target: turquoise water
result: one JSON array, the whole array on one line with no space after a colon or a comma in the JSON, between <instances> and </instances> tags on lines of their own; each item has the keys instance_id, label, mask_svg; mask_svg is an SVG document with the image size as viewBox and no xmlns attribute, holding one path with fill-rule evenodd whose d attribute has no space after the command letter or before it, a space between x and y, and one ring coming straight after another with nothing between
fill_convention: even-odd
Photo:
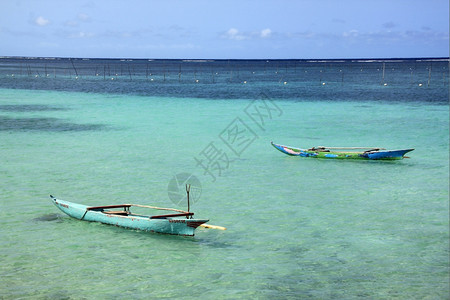
<instances>
[{"instance_id":1,"label":"turquoise water","mask_svg":"<svg viewBox=\"0 0 450 300\"><path fill-rule=\"evenodd\" d=\"M442 80L420 90L416 83L401 87L383 86L378 82L362 87L353 82L342 87L336 83L310 87L315 96L298 94L293 100L295 90L282 82L228 83L229 96L220 98L214 89L227 89L227 83L192 84L184 82L169 84L187 92L177 97L170 92L135 92L145 86L133 79L127 83L138 87L133 90L87 91L93 80L80 78L76 85L65 89L59 78L45 78L49 84L61 86L55 89L36 86L8 88L3 82L15 80L15 85L25 85L36 78L23 75L0 80L0 197L0 256L0 297L7 299L49 298L54 299L204 298L315 299L447 299L449 293L449 106L441 100L435 102L431 99L448 97L448 85L442 89ZM75 220L64 215L52 205L49 195L93 206L117 203L134 203L186 209L185 203L173 203L168 194L168 183L179 173L194 174L201 183L201 196L194 199L190 209L200 218L209 218L211 224L228 227L226 231L198 228L194 238L153 234ZM325 146L373 146L389 148L416 148L405 160L392 162L321 160L286 156L272 148L270 141L300 147ZM326 96L335 92L342 96L351 95L352 89L358 95L345 101ZM409 91L411 100L396 101L404 91ZM362 99L372 92L387 99ZM114 81L101 78L98 85L112 86ZM215 97L192 96L202 89ZM297 81L302 93L308 90L307 84ZM203 168L213 156L217 159L207 168ZM281 88L292 89L285 98ZM408 68L405 77L412 76Z\"/></svg>"}]
</instances>

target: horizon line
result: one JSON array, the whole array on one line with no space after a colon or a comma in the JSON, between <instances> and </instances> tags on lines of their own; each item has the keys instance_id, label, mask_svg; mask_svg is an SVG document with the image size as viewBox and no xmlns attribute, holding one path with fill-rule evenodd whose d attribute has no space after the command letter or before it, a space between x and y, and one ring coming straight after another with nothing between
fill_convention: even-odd
<instances>
[{"instance_id":1,"label":"horizon line","mask_svg":"<svg viewBox=\"0 0 450 300\"><path fill-rule=\"evenodd\" d=\"M0 59L45 59L49 60L60 59L95 60L129 60L127 61L140 60L154 61L161 60L195 62L229 61L300 61L308 61L312 62L329 61L389 61L412 60L442 60L440 61L450 60L450 56L444 57L411 57L371 58L145 58L117 57L113 58L103 57L80 57L58 56L0 56Z\"/></svg>"}]
</instances>

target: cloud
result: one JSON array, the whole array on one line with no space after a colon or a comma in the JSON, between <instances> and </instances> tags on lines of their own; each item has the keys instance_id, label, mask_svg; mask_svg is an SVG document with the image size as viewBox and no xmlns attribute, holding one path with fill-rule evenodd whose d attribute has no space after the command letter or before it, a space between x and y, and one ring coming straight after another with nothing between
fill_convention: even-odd
<instances>
[{"instance_id":1,"label":"cloud","mask_svg":"<svg viewBox=\"0 0 450 300\"><path fill-rule=\"evenodd\" d=\"M38 31L28 31L12 30L8 29L10 28L2 27L4 28L0 28L0 33L1 33L16 37L23 37L27 38L31 37L36 38L43 38L47 35L43 33Z\"/></svg>"},{"instance_id":2,"label":"cloud","mask_svg":"<svg viewBox=\"0 0 450 300\"><path fill-rule=\"evenodd\" d=\"M230 28L222 37L232 40L243 40L247 39L247 37L241 33L235 28Z\"/></svg>"},{"instance_id":3,"label":"cloud","mask_svg":"<svg viewBox=\"0 0 450 300\"><path fill-rule=\"evenodd\" d=\"M80 21L85 22L90 22L91 20L91 18L89 17L90 16L84 13L80 13L80 15L79 13L77 17Z\"/></svg>"},{"instance_id":4,"label":"cloud","mask_svg":"<svg viewBox=\"0 0 450 300\"><path fill-rule=\"evenodd\" d=\"M240 41L244 40L257 39L264 39L269 38L271 37L273 33L271 29L267 28L259 31L247 32L242 32L235 28L230 28L229 30L221 34L221 38Z\"/></svg>"},{"instance_id":5,"label":"cloud","mask_svg":"<svg viewBox=\"0 0 450 300\"><path fill-rule=\"evenodd\" d=\"M69 35L68 37L71 38L91 38L95 36L95 34L91 32L79 31L81 32L75 32Z\"/></svg>"},{"instance_id":6,"label":"cloud","mask_svg":"<svg viewBox=\"0 0 450 300\"><path fill-rule=\"evenodd\" d=\"M352 30L345 32L342 33L342 36L345 38L355 38L359 36L360 35L358 31L359 30L353 29Z\"/></svg>"},{"instance_id":7,"label":"cloud","mask_svg":"<svg viewBox=\"0 0 450 300\"><path fill-rule=\"evenodd\" d=\"M78 22L73 20L68 20L70 21L67 21L63 24L66 26L72 27L76 27L80 24Z\"/></svg>"},{"instance_id":8,"label":"cloud","mask_svg":"<svg viewBox=\"0 0 450 300\"><path fill-rule=\"evenodd\" d=\"M75 19L72 19L65 22L64 25L70 27L77 27L82 23L86 23L91 22L92 18L91 20L90 16L84 13L79 13L76 17Z\"/></svg>"},{"instance_id":9,"label":"cloud","mask_svg":"<svg viewBox=\"0 0 450 300\"><path fill-rule=\"evenodd\" d=\"M92 38L97 36L96 34L92 32L80 31L74 31L68 30L70 31L64 30L60 30L54 33L58 37L66 39L66 38L71 39L79 39Z\"/></svg>"},{"instance_id":10,"label":"cloud","mask_svg":"<svg viewBox=\"0 0 450 300\"><path fill-rule=\"evenodd\" d=\"M176 38L180 37L181 38L191 37L195 35L195 31L191 31L191 30L181 26L177 25L172 25L170 26L164 29L164 27L158 30L159 31L167 31L166 35L172 35L176 37Z\"/></svg>"},{"instance_id":11,"label":"cloud","mask_svg":"<svg viewBox=\"0 0 450 300\"><path fill-rule=\"evenodd\" d=\"M45 17L40 16L38 17L34 20L34 24L40 26L45 26L49 24L50 22L49 20L44 18Z\"/></svg>"},{"instance_id":12,"label":"cloud","mask_svg":"<svg viewBox=\"0 0 450 300\"><path fill-rule=\"evenodd\" d=\"M268 38L270 37L272 33L271 29L267 28L268 29L263 29L261 32L260 36L263 38Z\"/></svg>"},{"instance_id":13,"label":"cloud","mask_svg":"<svg viewBox=\"0 0 450 300\"><path fill-rule=\"evenodd\" d=\"M383 26L383 27L387 29L391 29L395 27L397 27L397 26L394 22L390 21L392 22L387 22L381 25Z\"/></svg>"},{"instance_id":14,"label":"cloud","mask_svg":"<svg viewBox=\"0 0 450 300\"><path fill-rule=\"evenodd\" d=\"M299 39L310 39L315 38L319 35L317 33L310 31L302 31L304 32L299 32L287 33L280 35L280 37L290 39L294 39L292 38Z\"/></svg>"},{"instance_id":15,"label":"cloud","mask_svg":"<svg viewBox=\"0 0 450 300\"><path fill-rule=\"evenodd\" d=\"M441 32L426 30L412 30L400 31L385 29L385 30L370 32L360 32L356 30L352 30L342 33L340 37L345 41L362 44L365 43L369 44L378 43L386 44L397 43L421 43L419 44L428 43L440 43L443 41L449 41L448 32ZM329 38L333 38L332 34ZM338 36L335 38L339 38Z\"/></svg>"},{"instance_id":16,"label":"cloud","mask_svg":"<svg viewBox=\"0 0 450 300\"><path fill-rule=\"evenodd\" d=\"M145 29L139 29L141 30L129 31L108 30L106 31L97 33L96 37L103 38L113 39L130 38L143 38L151 34L152 32L151 30Z\"/></svg>"}]
</instances>

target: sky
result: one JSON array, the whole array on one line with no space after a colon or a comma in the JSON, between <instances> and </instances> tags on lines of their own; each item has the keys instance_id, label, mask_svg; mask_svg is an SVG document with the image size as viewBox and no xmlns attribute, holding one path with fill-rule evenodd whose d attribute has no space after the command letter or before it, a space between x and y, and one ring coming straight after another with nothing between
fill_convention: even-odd
<instances>
[{"instance_id":1,"label":"sky","mask_svg":"<svg viewBox=\"0 0 450 300\"><path fill-rule=\"evenodd\" d=\"M100 58L195 59L318 59L444 57L449 57L449 0L238 0L80 0L0 0L0 56L65 57Z\"/></svg>"}]
</instances>

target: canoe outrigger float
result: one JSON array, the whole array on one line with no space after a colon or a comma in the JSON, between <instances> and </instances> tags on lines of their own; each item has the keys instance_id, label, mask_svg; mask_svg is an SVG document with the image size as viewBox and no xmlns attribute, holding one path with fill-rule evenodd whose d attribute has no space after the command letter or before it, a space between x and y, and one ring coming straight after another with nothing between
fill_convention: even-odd
<instances>
[{"instance_id":1,"label":"canoe outrigger float","mask_svg":"<svg viewBox=\"0 0 450 300\"><path fill-rule=\"evenodd\" d=\"M200 226L207 228L226 230L226 228L213 225L206 225L207 219L193 219L194 212L185 211L171 208L163 208L151 206L134 204L126 204L99 206L88 206L58 199L50 195L53 202L61 211L74 218L81 220L97 222L133 229L167 234L189 236L194 236L195 229ZM171 214L153 215L149 215L135 214L130 211L130 207L137 207L176 212Z\"/></svg>"},{"instance_id":2,"label":"canoe outrigger float","mask_svg":"<svg viewBox=\"0 0 450 300\"><path fill-rule=\"evenodd\" d=\"M373 147L329 147L321 146L308 149L304 149L281 145L271 142L272 146L278 150L288 155L295 156L321 158L344 159L355 159L378 160L396 160L403 159L405 154L415 149L391 150L387 150L383 148ZM366 150L364 151L354 151L356 150Z\"/></svg>"}]
</instances>

